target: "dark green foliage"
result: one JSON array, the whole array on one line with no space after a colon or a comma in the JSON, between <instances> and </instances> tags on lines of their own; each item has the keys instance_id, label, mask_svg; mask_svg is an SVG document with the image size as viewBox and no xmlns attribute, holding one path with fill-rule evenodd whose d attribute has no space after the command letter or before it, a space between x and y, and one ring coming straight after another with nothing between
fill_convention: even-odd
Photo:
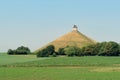
<instances>
[{"instance_id":1,"label":"dark green foliage","mask_svg":"<svg viewBox=\"0 0 120 80\"><path fill-rule=\"evenodd\" d=\"M97 54L94 53L95 45L90 45L86 47L83 47L85 48L81 50L84 51L82 53L86 56L93 56Z\"/></svg>"},{"instance_id":2,"label":"dark green foliage","mask_svg":"<svg viewBox=\"0 0 120 80\"><path fill-rule=\"evenodd\" d=\"M105 47L107 43L108 42L102 42L100 45L99 51L98 54L100 56L105 56Z\"/></svg>"},{"instance_id":3,"label":"dark green foliage","mask_svg":"<svg viewBox=\"0 0 120 80\"><path fill-rule=\"evenodd\" d=\"M72 46L69 46L64 49L66 55L69 56L119 56L120 54L120 45L118 43L110 41L111 42L105 42L99 43L92 45L87 46L80 49L80 48Z\"/></svg>"},{"instance_id":4,"label":"dark green foliage","mask_svg":"<svg viewBox=\"0 0 120 80\"><path fill-rule=\"evenodd\" d=\"M94 50L93 51L94 55L98 55L99 53L100 48L102 47L101 43L97 43L96 45L95 43Z\"/></svg>"},{"instance_id":5,"label":"dark green foliage","mask_svg":"<svg viewBox=\"0 0 120 80\"><path fill-rule=\"evenodd\" d=\"M55 53L55 49L53 45L49 45L51 46L48 46L44 49L40 50L42 51L37 52L37 57L49 57L49 55L57 55L52 53Z\"/></svg>"},{"instance_id":6,"label":"dark green foliage","mask_svg":"<svg viewBox=\"0 0 120 80\"><path fill-rule=\"evenodd\" d=\"M57 53L55 51L52 56L55 57L57 57Z\"/></svg>"},{"instance_id":7,"label":"dark green foliage","mask_svg":"<svg viewBox=\"0 0 120 80\"><path fill-rule=\"evenodd\" d=\"M119 44L119 53L120 53L120 44ZM119 54L120 55L120 54Z\"/></svg>"},{"instance_id":8,"label":"dark green foliage","mask_svg":"<svg viewBox=\"0 0 120 80\"><path fill-rule=\"evenodd\" d=\"M58 53L58 55L65 55L65 53L64 48L59 48Z\"/></svg>"},{"instance_id":9,"label":"dark green foliage","mask_svg":"<svg viewBox=\"0 0 120 80\"><path fill-rule=\"evenodd\" d=\"M119 44L118 44L115 42L108 42L106 43L101 43L103 44L100 50L99 55L106 56L118 56L119 54Z\"/></svg>"},{"instance_id":10,"label":"dark green foliage","mask_svg":"<svg viewBox=\"0 0 120 80\"><path fill-rule=\"evenodd\" d=\"M101 48L102 44L101 43L97 43L97 44L87 46L82 48L82 55L80 56L94 56L98 55L99 52Z\"/></svg>"},{"instance_id":11,"label":"dark green foliage","mask_svg":"<svg viewBox=\"0 0 120 80\"><path fill-rule=\"evenodd\" d=\"M30 52L30 49L28 47L20 46L22 47L18 47L17 50L24 50Z\"/></svg>"},{"instance_id":12,"label":"dark green foliage","mask_svg":"<svg viewBox=\"0 0 120 80\"><path fill-rule=\"evenodd\" d=\"M71 46L69 46L64 49L66 55L69 56L80 56L81 54L81 49L77 47Z\"/></svg>"},{"instance_id":13,"label":"dark green foliage","mask_svg":"<svg viewBox=\"0 0 120 80\"><path fill-rule=\"evenodd\" d=\"M71 47L66 47L64 50L66 55L69 56L74 56L75 55L75 51L74 47L70 46Z\"/></svg>"},{"instance_id":14,"label":"dark green foliage","mask_svg":"<svg viewBox=\"0 0 120 80\"><path fill-rule=\"evenodd\" d=\"M81 56L82 55L82 51L81 48L77 47L74 47L75 51L75 56Z\"/></svg>"},{"instance_id":15,"label":"dark green foliage","mask_svg":"<svg viewBox=\"0 0 120 80\"><path fill-rule=\"evenodd\" d=\"M22 46L20 48L19 46L16 50L16 54L21 54L19 55L25 54L29 54L30 53L30 49L26 47Z\"/></svg>"},{"instance_id":16,"label":"dark green foliage","mask_svg":"<svg viewBox=\"0 0 120 80\"><path fill-rule=\"evenodd\" d=\"M7 53L9 55L13 55L14 53L15 52L11 49L9 49Z\"/></svg>"},{"instance_id":17,"label":"dark green foliage","mask_svg":"<svg viewBox=\"0 0 120 80\"><path fill-rule=\"evenodd\" d=\"M55 52L55 47L52 45L50 45L46 47L47 52L50 56L51 55Z\"/></svg>"},{"instance_id":18,"label":"dark green foliage","mask_svg":"<svg viewBox=\"0 0 120 80\"><path fill-rule=\"evenodd\" d=\"M111 42L106 42L98 43L94 45L90 45L82 48L82 55L80 56L97 56L95 55L102 56L119 56L120 52L120 47L118 43L110 41Z\"/></svg>"},{"instance_id":19,"label":"dark green foliage","mask_svg":"<svg viewBox=\"0 0 120 80\"><path fill-rule=\"evenodd\" d=\"M37 53L37 57L48 57L49 55L49 54L46 49L44 49L42 50Z\"/></svg>"},{"instance_id":20,"label":"dark green foliage","mask_svg":"<svg viewBox=\"0 0 120 80\"><path fill-rule=\"evenodd\" d=\"M12 55L26 55L31 53L29 48L27 47L22 46L20 47L19 47L15 50L9 49L7 53L7 54Z\"/></svg>"},{"instance_id":21,"label":"dark green foliage","mask_svg":"<svg viewBox=\"0 0 120 80\"><path fill-rule=\"evenodd\" d=\"M51 55L55 57L58 55L62 55L73 56L119 56L120 54L120 45L118 43L110 41L111 42L105 42L94 44L81 48L74 46L68 46L64 48L59 48L58 52L55 52L55 47L52 45L49 46L42 50L37 53L37 57L49 57L47 56ZM9 54L11 51L12 50L9 50Z\"/></svg>"}]
</instances>

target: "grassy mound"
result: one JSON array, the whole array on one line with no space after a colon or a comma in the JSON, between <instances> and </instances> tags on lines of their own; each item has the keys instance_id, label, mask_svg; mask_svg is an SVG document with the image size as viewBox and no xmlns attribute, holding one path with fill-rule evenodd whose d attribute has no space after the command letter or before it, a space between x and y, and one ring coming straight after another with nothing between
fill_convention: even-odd
<instances>
[{"instance_id":1,"label":"grassy mound","mask_svg":"<svg viewBox=\"0 0 120 80\"><path fill-rule=\"evenodd\" d=\"M56 52L59 48L63 48L69 45L70 46L76 46L82 48L80 47L88 46L89 45L94 44L97 42L89 38L83 34L78 31L72 31L70 32L55 40L46 45L45 47L50 45L54 45L56 50ZM37 50L36 51L36 52L40 50L41 50L41 48ZM43 46L43 48L44 48L44 47Z\"/></svg>"}]
</instances>

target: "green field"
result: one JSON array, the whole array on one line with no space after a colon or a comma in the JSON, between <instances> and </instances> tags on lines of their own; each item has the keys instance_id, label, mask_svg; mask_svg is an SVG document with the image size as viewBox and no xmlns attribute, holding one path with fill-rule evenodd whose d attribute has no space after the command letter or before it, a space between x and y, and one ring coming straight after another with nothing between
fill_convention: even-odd
<instances>
[{"instance_id":1,"label":"green field","mask_svg":"<svg viewBox=\"0 0 120 80\"><path fill-rule=\"evenodd\" d=\"M31 60L30 58L28 62L28 58L26 63L23 59L21 64L21 62L18 62L17 64L17 62L13 64L4 65L2 66L6 66L10 67L8 66L23 67L62 67L69 66L73 66L77 67L75 66L86 67L92 67L90 66L95 67L93 66L101 67L99 66L104 67L102 66L106 67L110 66L113 67L111 66L115 67L119 67L120 65L120 57L101 57L97 56L93 57L87 56L89 57L57 57L41 58L36 59L38 58L36 58Z\"/></svg>"},{"instance_id":2,"label":"green field","mask_svg":"<svg viewBox=\"0 0 120 80\"><path fill-rule=\"evenodd\" d=\"M0 66L3 65L5 65L15 63L20 63L32 61L38 60L42 60L41 59L37 59L35 55L25 55L27 56L22 55L18 56L19 55L9 55L0 53Z\"/></svg>"},{"instance_id":3,"label":"green field","mask_svg":"<svg viewBox=\"0 0 120 80\"><path fill-rule=\"evenodd\" d=\"M9 56L4 54L0 54L0 80L119 80L120 78L120 57L101 57L97 56L91 57L59 57L41 58L37 58L33 55L23 56Z\"/></svg>"}]
</instances>

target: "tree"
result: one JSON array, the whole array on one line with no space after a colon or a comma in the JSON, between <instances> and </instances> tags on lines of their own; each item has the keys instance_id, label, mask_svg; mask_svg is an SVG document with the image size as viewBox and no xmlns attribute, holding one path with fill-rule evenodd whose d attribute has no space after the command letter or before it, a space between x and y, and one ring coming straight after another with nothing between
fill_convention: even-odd
<instances>
[{"instance_id":1,"label":"tree","mask_svg":"<svg viewBox=\"0 0 120 80\"><path fill-rule=\"evenodd\" d=\"M30 54L31 53L29 48L27 47L22 46L20 47L19 47L15 50L13 50L9 49L7 53L10 54L19 55L23 55Z\"/></svg>"},{"instance_id":2,"label":"tree","mask_svg":"<svg viewBox=\"0 0 120 80\"><path fill-rule=\"evenodd\" d=\"M75 51L75 56L82 56L82 49L78 47L74 47Z\"/></svg>"},{"instance_id":3,"label":"tree","mask_svg":"<svg viewBox=\"0 0 120 80\"><path fill-rule=\"evenodd\" d=\"M9 55L13 55L14 53L15 52L11 49L9 49L7 53Z\"/></svg>"},{"instance_id":4,"label":"tree","mask_svg":"<svg viewBox=\"0 0 120 80\"><path fill-rule=\"evenodd\" d=\"M59 48L58 51L58 55L65 55L65 53L64 48Z\"/></svg>"},{"instance_id":5,"label":"tree","mask_svg":"<svg viewBox=\"0 0 120 80\"><path fill-rule=\"evenodd\" d=\"M107 42L104 42L100 43L100 45L101 46L98 53L99 56L105 56L106 55L105 50Z\"/></svg>"},{"instance_id":6,"label":"tree","mask_svg":"<svg viewBox=\"0 0 120 80\"><path fill-rule=\"evenodd\" d=\"M95 45L90 45L85 47L82 49L82 51L83 55L88 56L95 56L97 54L94 53Z\"/></svg>"},{"instance_id":7,"label":"tree","mask_svg":"<svg viewBox=\"0 0 120 80\"><path fill-rule=\"evenodd\" d=\"M69 46L65 48L64 51L67 56L80 56L81 54L81 49L77 47L73 46Z\"/></svg>"},{"instance_id":8,"label":"tree","mask_svg":"<svg viewBox=\"0 0 120 80\"><path fill-rule=\"evenodd\" d=\"M52 45L50 45L46 47L47 52L50 56L51 55L55 52L55 47Z\"/></svg>"},{"instance_id":9,"label":"tree","mask_svg":"<svg viewBox=\"0 0 120 80\"><path fill-rule=\"evenodd\" d=\"M94 45L93 55L94 53L94 55L98 55L100 50L102 46L101 43L98 43Z\"/></svg>"},{"instance_id":10,"label":"tree","mask_svg":"<svg viewBox=\"0 0 120 80\"><path fill-rule=\"evenodd\" d=\"M52 55L53 57L57 57L57 53L55 51Z\"/></svg>"},{"instance_id":11,"label":"tree","mask_svg":"<svg viewBox=\"0 0 120 80\"><path fill-rule=\"evenodd\" d=\"M110 41L112 42L108 42L108 44L106 46L106 55L109 56L118 56L119 54L119 47L118 43L114 42Z\"/></svg>"},{"instance_id":12,"label":"tree","mask_svg":"<svg viewBox=\"0 0 120 80\"><path fill-rule=\"evenodd\" d=\"M109 41L111 42L104 42L100 44L102 45L100 50L99 53L100 56L118 56L119 54L119 44L115 42Z\"/></svg>"},{"instance_id":13,"label":"tree","mask_svg":"<svg viewBox=\"0 0 120 80\"><path fill-rule=\"evenodd\" d=\"M120 55L120 43L119 45L119 57Z\"/></svg>"},{"instance_id":14,"label":"tree","mask_svg":"<svg viewBox=\"0 0 120 80\"><path fill-rule=\"evenodd\" d=\"M37 52L37 57L49 57L49 55L51 55L55 56L56 55L55 51L55 47L52 45L50 45L45 48Z\"/></svg>"},{"instance_id":15,"label":"tree","mask_svg":"<svg viewBox=\"0 0 120 80\"><path fill-rule=\"evenodd\" d=\"M29 51L30 53L30 49L28 47L20 46L22 47L18 47L17 50L22 50Z\"/></svg>"},{"instance_id":16,"label":"tree","mask_svg":"<svg viewBox=\"0 0 120 80\"><path fill-rule=\"evenodd\" d=\"M37 57L49 57L49 55L46 49L44 49L38 52L37 53Z\"/></svg>"},{"instance_id":17,"label":"tree","mask_svg":"<svg viewBox=\"0 0 120 80\"><path fill-rule=\"evenodd\" d=\"M29 48L28 47L20 46L22 47L18 47L16 50L16 54L21 54L19 55L26 54L30 54L31 53Z\"/></svg>"},{"instance_id":18,"label":"tree","mask_svg":"<svg viewBox=\"0 0 120 80\"><path fill-rule=\"evenodd\" d=\"M68 56L74 56L75 54L75 50L73 46L69 46L71 47L67 47L63 50L65 50L65 54Z\"/></svg>"}]
</instances>

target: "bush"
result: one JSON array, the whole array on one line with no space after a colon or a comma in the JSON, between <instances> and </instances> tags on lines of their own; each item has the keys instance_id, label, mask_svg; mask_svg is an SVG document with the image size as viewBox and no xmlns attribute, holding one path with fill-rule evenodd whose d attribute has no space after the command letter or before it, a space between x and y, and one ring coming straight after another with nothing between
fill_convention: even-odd
<instances>
[{"instance_id":1,"label":"bush","mask_svg":"<svg viewBox=\"0 0 120 80\"><path fill-rule=\"evenodd\" d=\"M66 55L69 56L80 56L81 54L81 49L77 47L71 46L69 46L64 49Z\"/></svg>"},{"instance_id":2,"label":"bush","mask_svg":"<svg viewBox=\"0 0 120 80\"><path fill-rule=\"evenodd\" d=\"M38 52L37 53L37 57L49 57L49 55L46 49L44 49Z\"/></svg>"},{"instance_id":3,"label":"bush","mask_svg":"<svg viewBox=\"0 0 120 80\"><path fill-rule=\"evenodd\" d=\"M58 55L65 55L65 53L64 48L59 48L58 53Z\"/></svg>"},{"instance_id":4,"label":"bush","mask_svg":"<svg viewBox=\"0 0 120 80\"><path fill-rule=\"evenodd\" d=\"M92 45L87 46L82 48L82 51L83 55L88 56L97 56L95 55L102 56L119 56L120 52L119 49L120 51L120 47L118 43L110 41L111 42L105 42L99 43Z\"/></svg>"},{"instance_id":5,"label":"bush","mask_svg":"<svg viewBox=\"0 0 120 80\"><path fill-rule=\"evenodd\" d=\"M20 47L19 47L15 50L9 49L7 53L7 54L12 55L26 55L31 53L29 48L27 47L22 46Z\"/></svg>"},{"instance_id":6,"label":"bush","mask_svg":"<svg viewBox=\"0 0 120 80\"><path fill-rule=\"evenodd\" d=\"M119 56L120 52L119 54L119 44L115 42L114 42L110 41L112 42L103 43L103 45L100 50L99 55L102 56Z\"/></svg>"},{"instance_id":7,"label":"bush","mask_svg":"<svg viewBox=\"0 0 120 80\"><path fill-rule=\"evenodd\" d=\"M55 57L57 57L57 54L54 52L52 56Z\"/></svg>"},{"instance_id":8,"label":"bush","mask_svg":"<svg viewBox=\"0 0 120 80\"><path fill-rule=\"evenodd\" d=\"M56 54L55 52L54 48L55 49L53 45L51 45L42 50L38 52L37 57L49 57L47 56L51 55L55 57L58 55L62 55L73 56L119 56L120 54L120 45L118 43L110 41L111 42L104 42L91 45L81 48L74 46L68 46L64 48L59 48L58 52ZM11 52L10 50L9 53Z\"/></svg>"},{"instance_id":9,"label":"bush","mask_svg":"<svg viewBox=\"0 0 120 80\"><path fill-rule=\"evenodd\" d=\"M7 53L9 55L13 55L14 53L15 52L11 49L9 49Z\"/></svg>"},{"instance_id":10,"label":"bush","mask_svg":"<svg viewBox=\"0 0 120 80\"><path fill-rule=\"evenodd\" d=\"M55 50L53 49L55 49L53 45L51 45L47 46L44 50L43 48L42 50L37 52L37 57L49 57L49 55L53 55L54 52L55 54Z\"/></svg>"},{"instance_id":11,"label":"bush","mask_svg":"<svg viewBox=\"0 0 120 80\"><path fill-rule=\"evenodd\" d=\"M102 47L101 43L98 43L94 45L93 55L94 54L95 55L99 55L100 48Z\"/></svg>"},{"instance_id":12,"label":"bush","mask_svg":"<svg viewBox=\"0 0 120 80\"><path fill-rule=\"evenodd\" d=\"M84 47L80 49L80 48L73 46L69 46L64 49L64 51L67 56L97 56L95 55L102 56L119 56L120 54L120 45L118 43L110 41L111 42L104 42L91 45Z\"/></svg>"},{"instance_id":13,"label":"bush","mask_svg":"<svg viewBox=\"0 0 120 80\"><path fill-rule=\"evenodd\" d=\"M46 47L46 50L49 55L52 55L55 51L55 47L52 45L50 45Z\"/></svg>"},{"instance_id":14,"label":"bush","mask_svg":"<svg viewBox=\"0 0 120 80\"><path fill-rule=\"evenodd\" d=\"M82 49L82 51L83 55L88 56L93 56L97 54L94 53L95 45L90 45L86 47L83 48L85 49Z\"/></svg>"}]
</instances>

